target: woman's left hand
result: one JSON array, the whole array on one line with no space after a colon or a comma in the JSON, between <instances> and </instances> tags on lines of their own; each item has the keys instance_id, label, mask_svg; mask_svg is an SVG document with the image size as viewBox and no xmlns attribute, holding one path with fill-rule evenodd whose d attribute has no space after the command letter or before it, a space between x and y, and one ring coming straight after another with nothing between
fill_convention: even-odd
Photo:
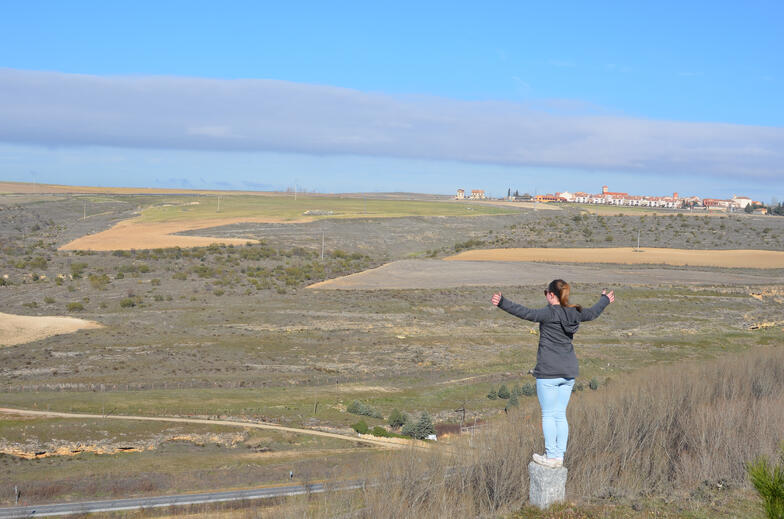
<instances>
[{"instance_id":1,"label":"woman's left hand","mask_svg":"<svg viewBox=\"0 0 784 519\"><path fill-rule=\"evenodd\" d=\"M603 290L601 294L607 296L611 304L612 303L615 301L614 291L610 291L609 293L605 290Z\"/></svg>"},{"instance_id":2,"label":"woman's left hand","mask_svg":"<svg viewBox=\"0 0 784 519\"><path fill-rule=\"evenodd\" d=\"M502 294L499 292L500 293L495 293L492 297L491 301L493 305L498 306L502 298Z\"/></svg>"}]
</instances>

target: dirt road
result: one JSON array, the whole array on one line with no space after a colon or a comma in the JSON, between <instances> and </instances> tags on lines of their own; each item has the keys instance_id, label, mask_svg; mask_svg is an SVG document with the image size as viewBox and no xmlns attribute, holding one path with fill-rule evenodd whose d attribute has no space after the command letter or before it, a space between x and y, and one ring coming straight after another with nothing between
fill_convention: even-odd
<instances>
[{"instance_id":1,"label":"dirt road","mask_svg":"<svg viewBox=\"0 0 784 519\"><path fill-rule=\"evenodd\" d=\"M278 425L252 422L242 422L226 420L214 420L189 418L116 415L107 415L80 413L68 413L49 411L38 411L22 409L0 408L0 413L28 416L87 419L105 419L139 421L184 423L250 428L272 430L337 439L366 444L384 448L404 448L411 445L418 446L411 442L400 443L400 439L362 436L350 436L311 429L297 428Z\"/></svg>"}]
</instances>

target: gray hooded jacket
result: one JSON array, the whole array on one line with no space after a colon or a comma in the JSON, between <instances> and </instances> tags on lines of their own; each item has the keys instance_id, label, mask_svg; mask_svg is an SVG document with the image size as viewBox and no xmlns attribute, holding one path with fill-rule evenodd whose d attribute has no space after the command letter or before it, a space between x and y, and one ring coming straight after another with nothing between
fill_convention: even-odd
<instances>
[{"instance_id":1,"label":"gray hooded jacket","mask_svg":"<svg viewBox=\"0 0 784 519\"><path fill-rule=\"evenodd\" d=\"M576 378L579 373L578 363L572 342L573 336L578 329L581 322L596 319L610 302L606 295L602 295L599 300L593 307L583 308L581 312L573 307L563 307L559 305L552 305L539 309L531 309L502 297L498 306L505 311L522 319L540 323L540 336L537 354L537 363L533 373L536 378L564 378L569 379Z\"/></svg>"}]
</instances>

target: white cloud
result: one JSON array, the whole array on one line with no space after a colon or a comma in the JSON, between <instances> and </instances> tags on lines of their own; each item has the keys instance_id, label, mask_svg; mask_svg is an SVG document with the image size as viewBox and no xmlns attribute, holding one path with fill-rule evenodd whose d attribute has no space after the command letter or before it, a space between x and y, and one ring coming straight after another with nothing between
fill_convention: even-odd
<instances>
[{"instance_id":1,"label":"white cloud","mask_svg":"<svg viewBox=\"0 0 784 519\"><path fill-rule=\"evenodd\" d=\"M464 101L426 97L386 95L333 87L268 80L224 80L177 77L107 77L0 69L0 142L52 146L97 146L228 151L270 151L315 154L344 154L404 158L417 158L519 166L545 166L611 170L657 174L662 173L737 176L758 180L784 177L784 132L783 128L650 120L576 110L546 110L531 104Z\"/></svg>"}]
</instances>

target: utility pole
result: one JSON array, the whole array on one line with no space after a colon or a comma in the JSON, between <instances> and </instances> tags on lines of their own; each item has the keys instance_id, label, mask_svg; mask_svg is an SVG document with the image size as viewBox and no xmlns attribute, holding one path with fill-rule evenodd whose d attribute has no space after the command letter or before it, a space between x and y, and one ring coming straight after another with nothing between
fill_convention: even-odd
<instances>
[{"instance_id":1,"label":"utility pole","mask_svg":"<svg viewBox=\"0 0 784 519\"><path fill-rule=\"evenodd\" d=\"M321 256L321 261L325 260L324 259L325 241L325 231L322 230L322 237Z\"/></svg>"},{"instance_id":2,"label":"utility pole","mask_svg":"<svg viewBox=\"0 0 784 519\"><path fill-rule=\"evenodd\" d=\"M640 249L640 230L638 230L637 245L637 251L641 250Z\"/></svg>"},{"instance_id":3,"label":"utility pole","mask_svg":"<svg viewBox=\"0 0 784 519\"><path fill-rule=\"evenodd\" d=\"M218 197L217 210L218 214L220 211L221 198L219 195Z\"/></svg>"},{"instance_id":4,"label":"utility pole","mask_svg":"<svg viewBox=\"0 0 784 519\"><path fill-rule=\"evenodd\" d=\"M87 200L83 201L83 221L86 220L86 201Z\"/></svg>"}]
</instances>

